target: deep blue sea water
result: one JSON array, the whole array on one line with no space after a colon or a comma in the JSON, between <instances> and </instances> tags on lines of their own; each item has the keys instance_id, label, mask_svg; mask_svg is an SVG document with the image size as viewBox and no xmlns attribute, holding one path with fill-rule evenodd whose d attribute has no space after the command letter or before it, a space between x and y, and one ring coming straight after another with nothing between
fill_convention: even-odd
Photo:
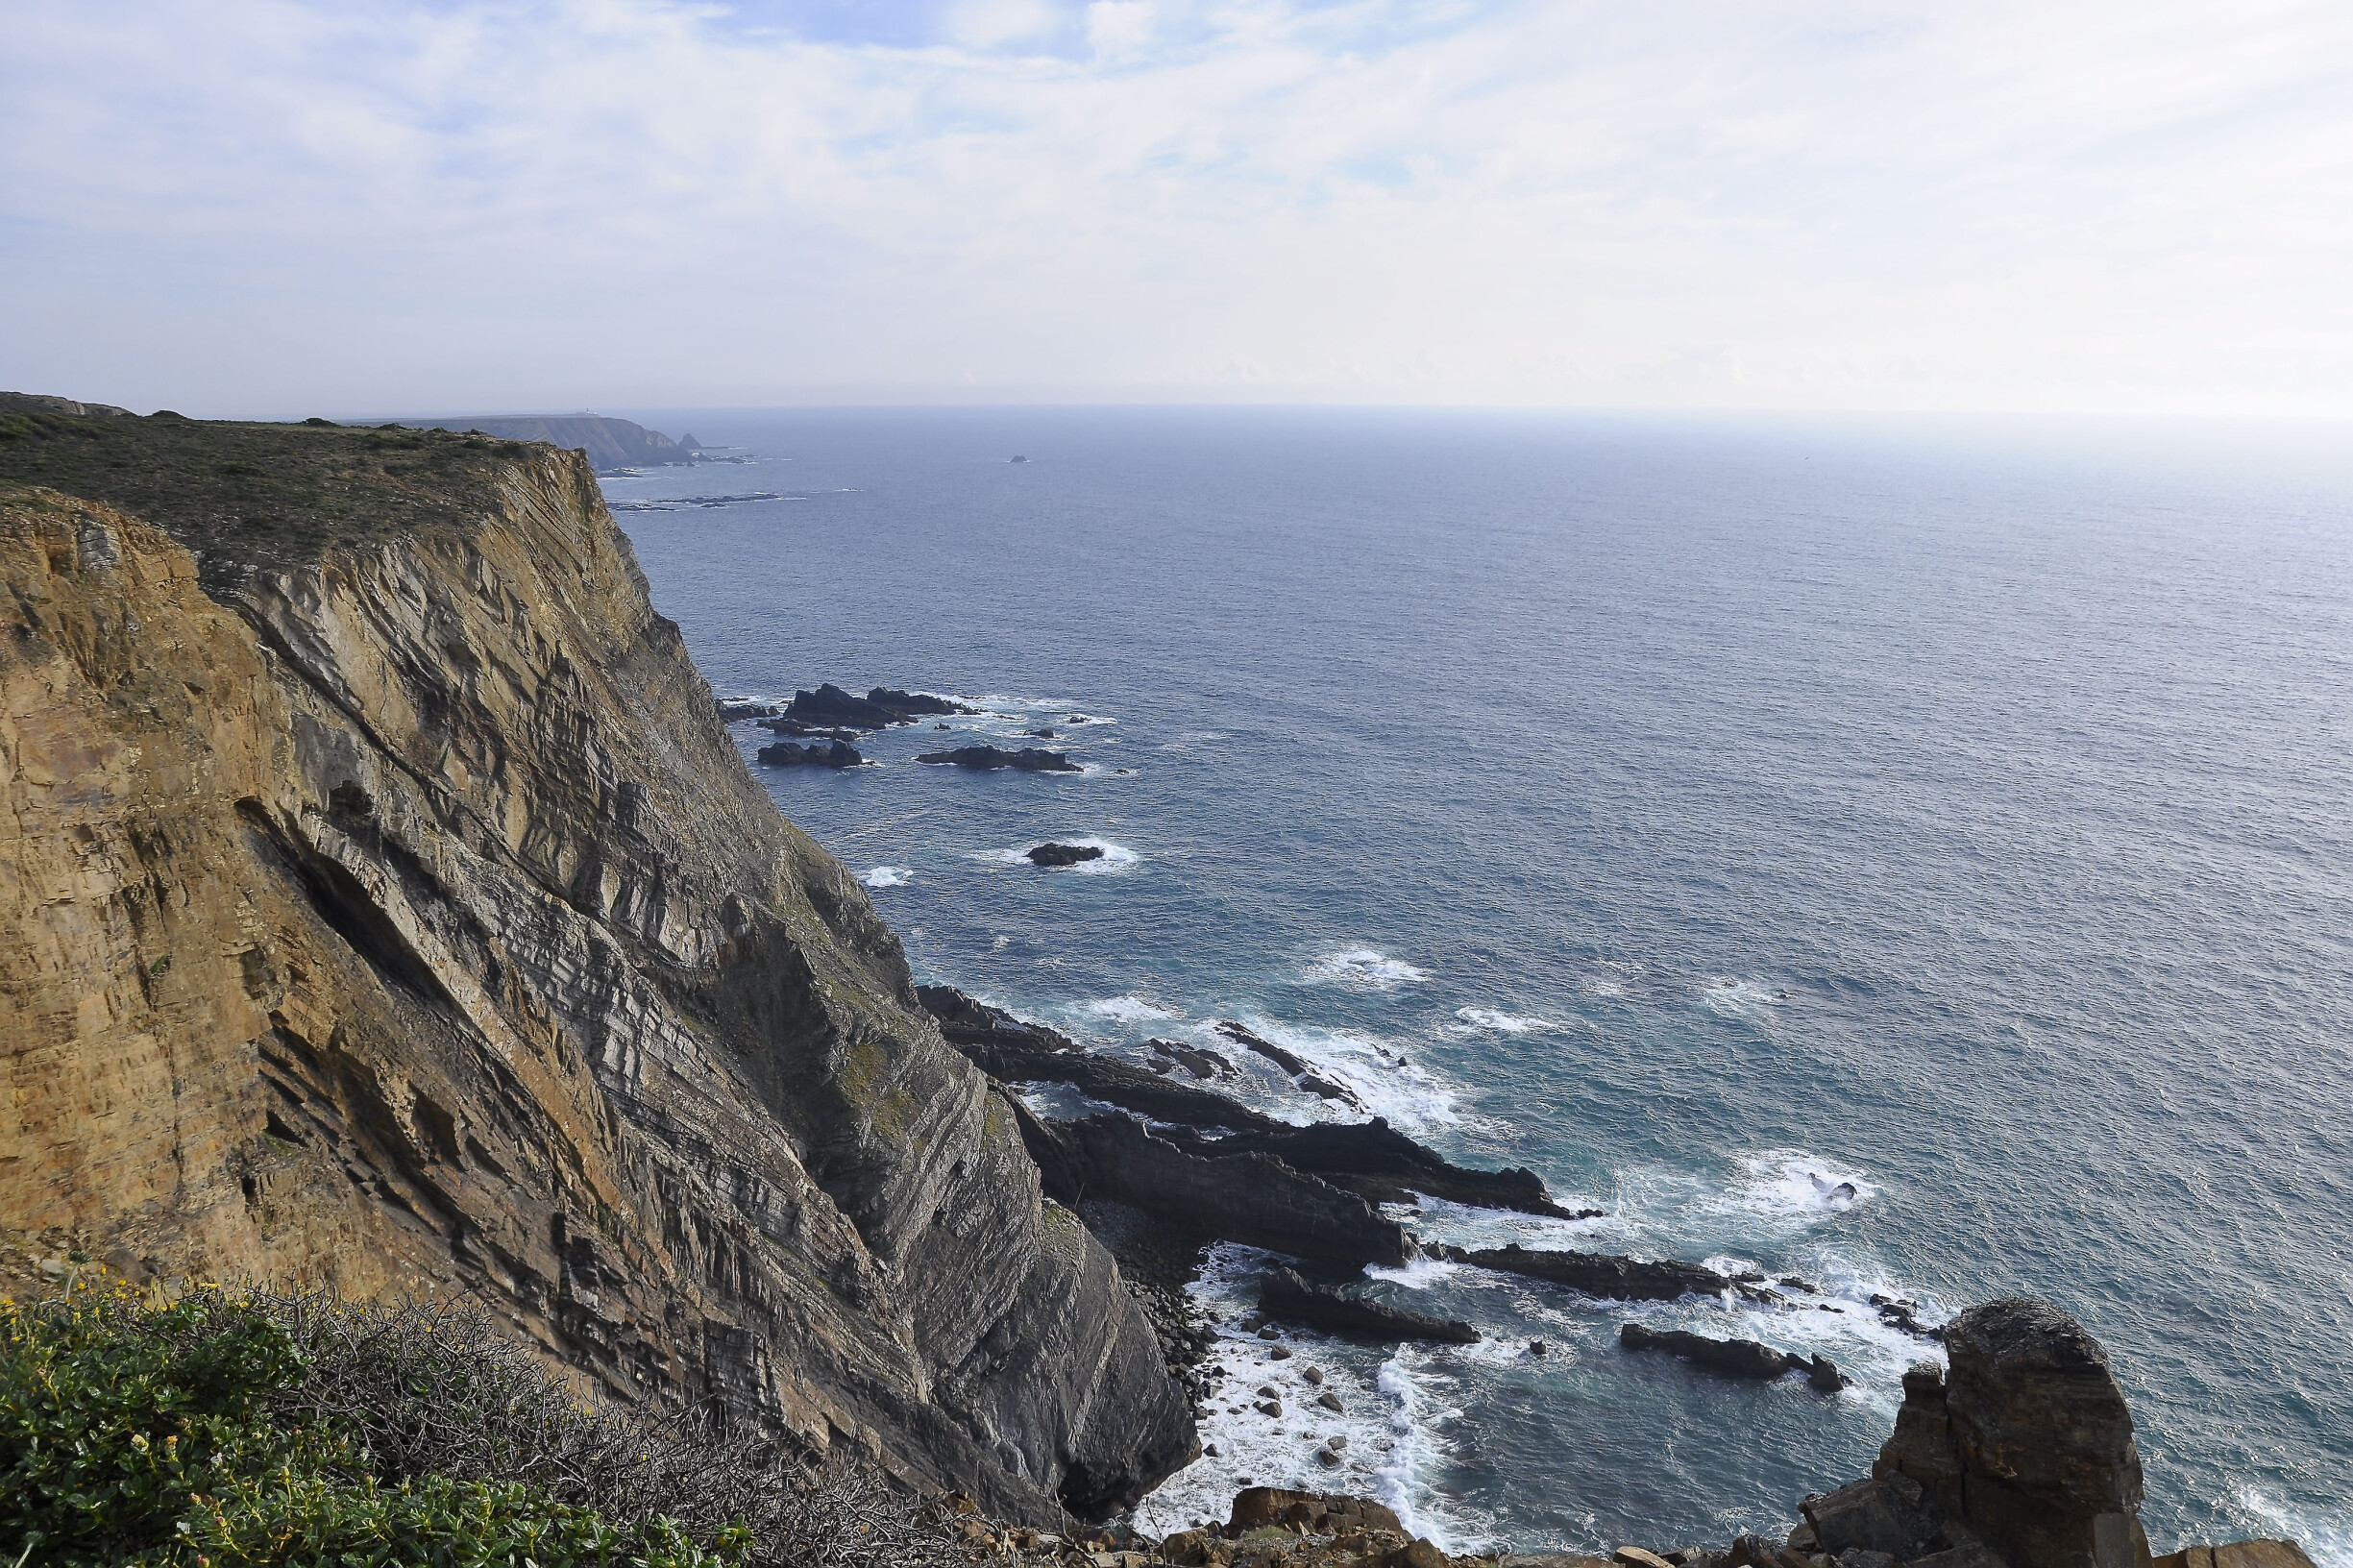
<instances>
[{"instance_id":1,"label":"deep blue sea water","mask_svg":"<svg viewBox=\"0 0 2353 1568\"><path fill-rule=\"evenodd\" d=\"M2353 521L2343 431L1165 409L640 413L747 460L606 481L655 592L720 692L782 696L826 679L971 695L998 716L874 737L868 770L763 772L782 810L863 875L922 978L945 980L1108 1047L1240 1018L1320 1064L1391 1118L1461 1160L1529 1164L1599 1220L1568 1225L1431 1207L1421 1231L1752 1262L1831 1286L1841 1311L1610 1306L1477 1271L1423 1267L1376 1288L1494 1334L1474 1349L1316 1349L1279 1367L1237 1337L1206 1458L1146 1503L1144 1523L1169 1529L1216 1512L1240 1481L1336 1482L1310 1458L1322 1436L1350 1436L1348 1486L1381 1492L1450 1545L1675 1546L1790 1522L1797 1498L1866 1472L1923 1344L1878 1323L1865 1297L1909 1295L1931 1320L2000 1292L2052 1297L2107 1345L2138 1418L2153 1543L2295 1533L2333 1568L2353 1563ZM1827 1352L1861 1380L1841 1396L1728 1382L1615 1346L1631 1315ZM913 764L919 749L1054 726L1084 776L977 774ZM1272 1424L1235 1395L1315 1361L1331 1370L1345 1416ZM1201 1290L1213 1310L1239 1312L1255 1260L1222 1248ZM1048 837L1108 845L1103 863L1041 872L1016 853ZM1266 1077L1250 1093L1293 1119L1332 1113Z\"/></svg>"}]
</instances>

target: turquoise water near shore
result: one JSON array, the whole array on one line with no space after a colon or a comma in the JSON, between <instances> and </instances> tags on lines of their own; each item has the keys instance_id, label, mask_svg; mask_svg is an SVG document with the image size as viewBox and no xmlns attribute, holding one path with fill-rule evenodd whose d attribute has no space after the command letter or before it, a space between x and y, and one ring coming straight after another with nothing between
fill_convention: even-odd
<instances>
[{"instance_id":1,"label":"turquoise water near shore","mask_svg":"<svg viewBox=\"0 0 2353 1568\"><path fill-rule=\"evenodd\" d=\"M2139 1419L2154 1543L2290 1532L2331 1566L2353 1564L2352 1428L2353 957L2353 476L2326 432L1406 413L1140 410L639 412L744 460L605 481L663 608L722 693L779 695L824 680L968 694L993 716L953 722L956 745L1051 726L1083 775L970 774L912 762L948 738L926 726L864 742L878 768L763 772L782 810L863 875L922 978L944 980L1113 1049L1238 1018L1312 1060L1379 1113L1466 1162L1528 1164L1593 1220L1572 1225L1432 1207L1412 1218L1424 1232L1741 1261L1823 1283L1837 1311L1610 1307L1479 1271L1419 1267L1374 1288L1491 1331L1481 1347L1385 1352L1324 1344L1279 1367L1239 1340L1221 1347L1233 1394L1322 1363L1346 1412L1272 1424L1234 1396L1218 1400L1207 1458L1145 1506L1163 1529L1211 1512L1240 1480L1334 1482L1311 1450L1347 1434L1350 1485L1385 1495L1451 1545L1681 1545L1793 1519L1796 1498L1863 1472L1891 1422L1902 1365L1926 1350L1868 1310L1873 1292L1910 1296L1930 1319L1999 1292L2050 1296L2107 1344ZM1846 1394L1728 1383L1614 1345L1633 1315L1831 1354L1860 1379ZM1239 1314L1256 1261L1220 1248L1201 1290L1211 1311ZM1104 861L1041 872L1017 852L1048 837L1104 844ZM1247 1093L1294 1120L1336 1112L1268 1076Z\"/></svg>"}]
</instances>

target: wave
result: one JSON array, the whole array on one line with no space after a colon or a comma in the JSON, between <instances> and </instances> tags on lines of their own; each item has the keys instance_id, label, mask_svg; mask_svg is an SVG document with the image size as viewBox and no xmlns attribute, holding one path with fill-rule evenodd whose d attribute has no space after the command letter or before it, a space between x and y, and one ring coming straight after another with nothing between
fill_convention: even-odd
<instances>
[{"instance_id":1,"label":"wave","mask_svg":"<svg viewBox=\"0 0 2353 1568\"><path fill-rule=\"evenodd\" d=\"M1161 1537L1211 1520L1223 1522L1236 1491L1252 1484L1379 1496L1413 1531L1448 1545L1448 1521L1434 1511L1423 1478L1445 1454L1444 1438L1433 1428L1451 1413L1427 1395L1403 1351L1385 1360L1382 1351L1308 1333L1285 1333L1280 1342L1293 1354L1279 1361L1269 1354L1275 1345L1244 1331L1269 1254L1225 1241L1212 1246L1188 1294L1214 1336L1206 1366L1212 1390L1197 1427L1205 1453L1137 1505L1136 1528ZM1273 1388L1284 1413L1272 1418L1255 1409L1261 1386ZM1315 1458L1333 1436L1347 1440L1336 1466ZM1343 1407L1336 1413L1314 1403L1326 1391ZM1307 1378L1311 1366L1322 1376L1320 1384Z\"/></svg>"},{"instance_id":2,"label":"wave","mask_svg":"<svg viewBox=\"0 0 2353 1568\"><path fill-rule=\"evenodd\" d=\"M914 873L909 869L886 865L873 867L859 876L862 885L870 889L882 889L903 886L912 882Z\"/></svg>"},{"instance_id":3,"label":"wave","mask_svg":"<svg viewBox=\"0 0 2353 1568\"><path fill-rule=\"evenodd\" d=\"M1260 1107L1289 1120L1355 1120L1367 1112L1409 1132L1464 1124L1454 1088L1377 1037L1316 1026L1290 1024L1245 1012L1238 1021L1307 1064L1311 1071L1354 1094L1363 1111L1310 1095L1306 1107L1298 1106L1299 1090L1291 1090L1281 1109ZM1273 1066L1255 1053L1236 1048L1233 1041L1214 1035L1214 1042L1230 1056L1268 1069ZM1213 1024L1195 1026L1208 1039L1213 1038ZM1289 1081L1270 1072L1287 1086Z\"/></svg>"},{"instance_id":4,"label":"wave","mask_svg":"<svg viewBox=\"0 0 2353 1568\"><path fill-rule=\"evenodd\" d=\"M1367 947L1351 947L1320 956L1309 965L1305 974L1310 983L1336 984L1354 990L1385 992L1429 979L1429 971L1401 959L1396 959Z\"/></svg>"},{"instance_id":5,"label":"wave","mask_svg":"<svg viewBox=\"0 0 2353 1568\"><path fill-rule=\"evenodd\" d=\"M1517 1035L1555 1031L1562 1027L1552 1020L1532 1016L1515 1016L1494 1009L1465 1006L1457 1010L1455 1017L1462 1022L1447 1027L1451 1033L1497 1032Z\"/></svg>"},{"instance_id":6,"label":"wave","mask_svg":"<svg viewBox=\"0 0 2353 1568\"><path fill-rule=\"evenodd\" d=\"M1783 1148L1748 1154L1736 1158L1737 1177L1712 1207L1759 1216L1780 1228L1807 1228L1874 1200L1878 1190L1862 1171L1799 1149Z\"/></svg>"},{"instance_id":7,"label":"wave","mask_svg":"<svg viewBox=\"0 0 2353 1568\"><path fill-rule=\"evenodd\" d=\"M2247 1520L2248 1527L2267 1537L2291 1539L2301 1545L2317 1568L2353 1568L2353 1511L2341 1511L2333 1515L2316 1515L2276 1500L2255 1486L2243 1484L2233 1489L2233 1504Z\"/></svg>"},{"instance_id":8,"label":"wave","mask_svg":"<svg viewBox=\"0 0 2353 1568\"><path fill-rule=\"evenodd\" d=\"M1721 1016L1756 1017L1769 1016L1772 1009L1788 999L1786 991L1769 987L1759 982L1729 977L1717 977L1702 990L1702 1000L1707 1008Z\"/></svg>"},{"instance_id":9,"label":"wave","mask_svg":"<svg viewBox=\"0 0 2353 1568\"><path fill-rule=\"evenodd\" d=\"M1173 1010L1130 994L1090 1001L1083 1005L1083 1011L1094 1016L1129 1023L1139 1023L1178 1018L1184 1016L1180 1010Z\"/></svg>"},{"instance_id":10,"label":"wave","mask_svg":"<svg viewBox=\"0 0 2353 1568\"><path fill-rule=\"evenodd\" d=\"M1418 1237L1476 1251L1516 1243L1534 1249L1590 1250L1597 1238L1624 1233L1626 1222L1612 1213L1582 1220L1569 1220L1505 1210L1480 1208L1417 1193L1418 1203L1384 1205L1384 1213L1407 1223ZM1601 1206L1585 1198L1556 1192L1554 1201L1574 1211ZM1417 1287L1416 1280L1400 1280Z\"/></svg>"}]
</instances>

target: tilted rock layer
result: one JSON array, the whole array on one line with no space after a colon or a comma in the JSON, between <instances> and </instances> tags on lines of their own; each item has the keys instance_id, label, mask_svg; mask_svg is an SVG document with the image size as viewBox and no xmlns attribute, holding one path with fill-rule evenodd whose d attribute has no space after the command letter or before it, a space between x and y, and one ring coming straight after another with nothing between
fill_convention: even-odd
<instances>
[{"instance_id":1,"label":"tilted rock layer","mask_svg":"<svg viewBox=\"0 0 2353 1568\"><path fill-rule=\"evenodd\" d=\"M1013 1116L919 1006L901 950L845 870L781 818L740 761L674 625L652 612L644 580L579 455L540 447L483 458L485 506L386 538L330 544L306 563L204 574L174 538L104 504L30 487L0 488L0 570L9 593L0 653L0 1226L143 1277L300 1274L364 1294L476 1290L527 1337L622 1395L713 1393L821 1444L850 1443L921 1484L967 1486L994 1511L1032 1518L1129 1498L1188 1457L1192 1433L1148 1325L1101 1246L1042 1192Z\"/></svg>"}]
</instances>

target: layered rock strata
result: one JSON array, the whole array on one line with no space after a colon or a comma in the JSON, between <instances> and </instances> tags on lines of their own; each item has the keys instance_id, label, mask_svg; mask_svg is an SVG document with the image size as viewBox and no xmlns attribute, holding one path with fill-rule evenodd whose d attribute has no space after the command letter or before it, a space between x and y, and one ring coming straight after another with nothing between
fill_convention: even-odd
<instances>
[{"instance_id":1,"label":"layered rock strata","mask_svg":"<svg viewBox=\"0 0 2353 1568\"><path fill-rule=\"evenodd\" d=\"M288 523L262 560L198 566L173 537L97 500L20 487L0 495L0 573L10 592L0 656L0 1226L92 1256L135 1278L303 1274L363 1295L465 1289L493 1304L517 1332L623 1398L707 1394L821 1447L846 1444L926 1487L964 1486L1015 1518L1109 1507L1138 1494L1189 1455L1192 1432L1153 1334L1103 1247L1042 1192L1016 1118L921 1010L900 949L845 870L779 817L743 765L674 626L653 613L634 560L577 453L453 442L427 453L465 483L438 492L357 432L233 427L239 465L279 453L351 523ZM130 475L177 528L167 478L104 454L152 423L45 412L16 417L1 475L41 472L43 441L69 442L80 473ZM217 558L240 536L211 501L186 517ZM205 429L179 421L164 451L206 453ZM200 492L235 497L212 465Z\"/></svg>"}]
</instances>

